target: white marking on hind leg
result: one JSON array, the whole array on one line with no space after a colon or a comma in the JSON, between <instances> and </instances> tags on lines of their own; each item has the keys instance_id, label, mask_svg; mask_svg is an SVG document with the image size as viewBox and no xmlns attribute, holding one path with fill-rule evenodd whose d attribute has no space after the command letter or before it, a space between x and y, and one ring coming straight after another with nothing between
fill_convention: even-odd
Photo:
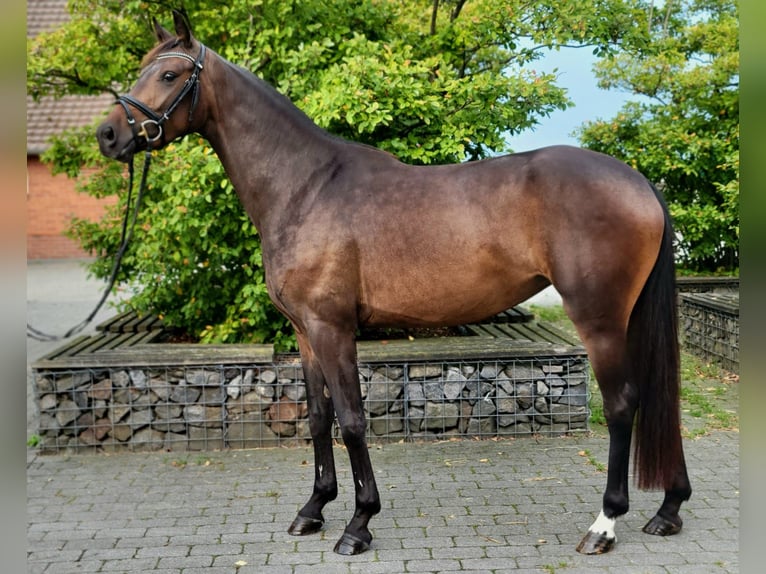
<instances>
[{"instance_id":1,"label":"white marking on hind leg","mask_svg":"<svg viewBox=\"0 0 766 574\"><path fill-rule=\"evenodd\" d=\"M616 540L615 529L616 519L606 517L603 510L601 510L599 515L593 524L590 526L589 530L594 533L602 535L611 540Z\"/></svg>"}]
</instances>

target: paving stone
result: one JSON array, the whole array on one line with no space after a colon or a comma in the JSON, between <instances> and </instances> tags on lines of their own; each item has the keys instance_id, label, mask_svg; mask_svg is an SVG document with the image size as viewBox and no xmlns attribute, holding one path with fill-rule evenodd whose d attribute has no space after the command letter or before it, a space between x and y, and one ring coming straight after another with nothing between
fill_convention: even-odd
<instances>
[{"instance_id":1,"label":"paving stone","mask_svg":"<svg viewBox=\"0 0 766 574\"><path fill-rule=\"evenodd\" d=\"M28 455L27 490L28 572L41 574L98 571L134 574L301 574L372 574L398 572L540 572L552 569L570 574L738 573L738 433L716 432L685 443L694 494L682 509L685 529L677 536L657 539L640 531L661 504L662 493L631 490L631 510L617 522L617 546L605 556L579 556L573 549L598 513L606 476L578 453L586 449L597 461L607 461L608 440L597 436L471 441L452 441L372 445L370 454L377 476L383 510L370 524L374 538L370 552L354 557L336 556L331 550L353 512L354 493L346 450L336 446L335 455L339 481L339 498L324 509L326 522L322 532L310 537L291 537L285 530L310 494L314 473L311 447L177 453L158 452L62 455Z\"/></svg>"}]
</instances>

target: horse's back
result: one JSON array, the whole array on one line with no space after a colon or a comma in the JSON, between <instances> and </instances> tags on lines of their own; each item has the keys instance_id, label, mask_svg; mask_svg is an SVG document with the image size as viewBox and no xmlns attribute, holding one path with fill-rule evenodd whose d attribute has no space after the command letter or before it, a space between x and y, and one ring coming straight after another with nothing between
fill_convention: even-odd
<instances>
[{"instance_id":1,"label":"horse's back","mask_svg":"<svg viewBox=\"0 0 766 574\"><path fill-rule=\"evenodd\" d=\"M480 319L519 303L552 282L567 292L585 274L615 282L643 244L658 232L644 224L663 215L648 183L636 172L613 158L573 147L558 146L468 163L427 167L409 166L369 148L353 147L354 154L341 163L331 184L315 196L291 244L281 246L291 261L280 266L312 277L310 297L328 306L328 293L338 294L337 307L353 300L360 322L376 324L456 324Z\"/></svg>"},{"instance_id":2,"label":"horse's back","mask_svg":"<svg viewBox=\"0 0 766 574\"><path fill-rule=\"evenodd\" d=\"M582 148L565 145L557 145L465 163L429 166L414 166L401 163L392 156L371 148L361 148L365 151L351 161L351 176L344 200L353 203L360 191L363 203L374 205L382 216L403 206L425 204L433 206L456 204L468 206L485 206L495 210L507 211L526 208L529 203L543 202L547 207L557 205L564 207L569 203L579 206L579 213L585 213L599 201L607 201L607 206L619 208L620 204L657 203L651 187L643 175L614 157ZM414 212L413 217L423 216L422 212Z\"/></svg>"},{"instance_id":3,"label":"horse's back","mask_svg":"<svg viewBox=\"0 0 766 574\"><path fill-rule=\"evenodd\" d=\"M612 232L641 233L641 228L662 229L664 222L662 209L649 182L638 172L613 157L571 146L552 146L531 151L460 164L419 167L400 164L394 160L368 173L363 167L357 177L361 182L350 184L347 195L339 198L333 209L333 217L340 211L350 212L348 222L357 240L366 250L375 251L383 244L400 253L422 258L472 258L486 251L499 265L512 264L522 267L525 260L540 260L545 250L581 240L596 243Z\"/></svg>"}]
</instances>

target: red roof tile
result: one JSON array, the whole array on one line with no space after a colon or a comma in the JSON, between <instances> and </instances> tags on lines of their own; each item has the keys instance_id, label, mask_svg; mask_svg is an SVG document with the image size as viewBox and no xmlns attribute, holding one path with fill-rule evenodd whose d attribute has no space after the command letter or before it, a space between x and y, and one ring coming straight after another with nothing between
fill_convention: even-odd
<instances>
[{"instance_id":1,"label":"red roof tile","mask_svg":"<svg viewBox=\"0 0 766 574\"><path fill-rule=\"evenodd\" d=\"M31 38L42 32L48 31L56 28L69 20L69 16L66 0L27 0L27 37Z\"/></svg>"},{"instance_id":2,"label":"red roof tile","mask_svg":"<svg viewBox=\"0 0 766 574\"><path fill-rule=\"evenodd\" d=\"M110 109L114 101L114 96L107 94L101 96L80 96L72 95L57 99L46 97L35 103L31 97L27 96L27 153L31 155L39 155L50 146L49 140L51 136L59 134L65 130L88 125L98 116L103 115Z\"/></svg>"},{"instance_id":3,"label":"red roof tile","mask_svg":"<svg viewBox=\"0 0 766 574\"><path fill-rule=\"evenodd\" d=\"M67 96L57 99L49 97L42 98L39 102L34 102L31 97L27 96L27 155L39 155L50 146L49 140L51 136L58 134L64 130L87 125L109 109L114 99L112 95L105 94L98 96ZM70 20L66 0L27 0L27 37L31 38L42 32L50 31Z\"/></svg>"}]
</instances>

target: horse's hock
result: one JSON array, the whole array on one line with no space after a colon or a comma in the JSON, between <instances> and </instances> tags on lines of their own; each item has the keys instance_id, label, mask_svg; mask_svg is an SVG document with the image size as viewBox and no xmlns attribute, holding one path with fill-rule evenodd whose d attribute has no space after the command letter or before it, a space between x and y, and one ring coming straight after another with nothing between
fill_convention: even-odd
<instances>
[{"instance_id":1,"label":"horse's hock","mask_svg":"<svg viewBox=\"0 0 766 574\"><path fill-rule=\"evenodd\" d=\"M230 345L222 346L152 343L162 332L161 321L124 314L99 326L99 334L74 340L33 364L35 397L39 408L39 447L42 452L105 450L204 450L306 444L310 439L303 374L298 355L275 355L268 345ZM578 342L516 307L486 323L464 327L469 336L358 342L359 368L370 442L389 440L510 437L538 434L557 435L588 431L589 364L584 350Z\"/></svg>"}]
</instances>

